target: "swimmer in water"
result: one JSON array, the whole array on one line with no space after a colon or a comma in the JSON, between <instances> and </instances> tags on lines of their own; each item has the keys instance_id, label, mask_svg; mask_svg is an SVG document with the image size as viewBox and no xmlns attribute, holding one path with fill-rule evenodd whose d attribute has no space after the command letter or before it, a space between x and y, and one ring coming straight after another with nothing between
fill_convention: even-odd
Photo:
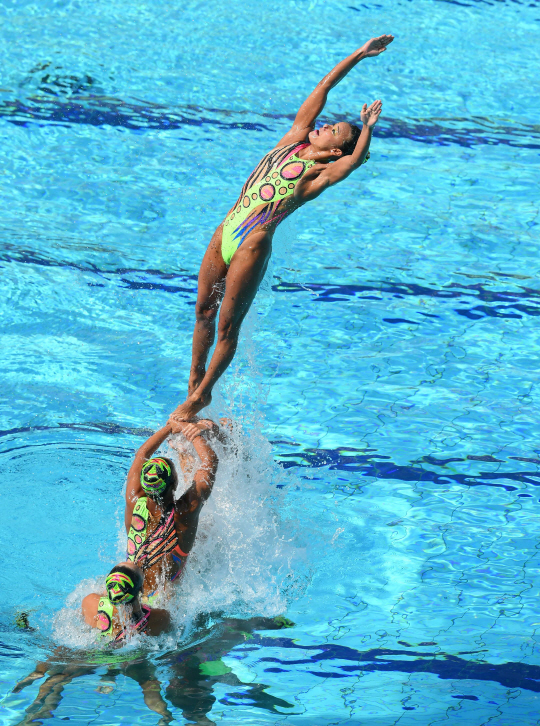
<instances>
[{"instance_id":1,"label":"swimmer in water","mask_svg":"<svg viewBox=\"0 0 540 726\"><path fill-rule=\"evenodd\" d=\"M91 593L82 600L82 613L84 621L101 632L101 636L110 640L115 644L122 644L130 634L143 633L152 636L158 635L171 629L171 619L167 610L152 608L139 602L144 578L142 569L132 562L127 561L116 565L110 572L105 580L106 594Z\"/></svg>"},{"instance_id":2,"label":"swimmer in water","mask_svg":"<svg viewBox=\"0 0 540 726\"><path fill-rule=\"evenodd\" d=\"M160 456L151 458L158 448L172 432L171 426L167 426L158 431L141 446L136 455L128 474L126 489L125 526L128 534L127 547L127 559L140 567L144 573L143 596L151 599L165 583L178 581L195 540L200 512L204 503L212 491L218 465L218 457L207 439L222 438L222 433L217 425L209 420L201 420L195 423L180 423L174 425L174 433L181 433L187 441L191 442L201 462L188 488L176 501L174 495L179 480L174 464L170 459ZM192 458L179 446L178 441L172 441L171 446L177 448L186 484L190 483Z\"/></svg>"},{"instance_id":3,"label":"swimmer in water","mask_svg":"<svg viewBox=\"0 0 540 726\"><path fill-rule=\"evenodd\" d=\"M188 388L188 398L170 415L173 421L189 420L210 403L213 387L232 361L236 350L241 324L251 305L265 273L271 253L273 234L279 222L305 203L316 198L326 189L345 179L367 160L373 129L382 111L382 102L376 99L369 107L364 103L361 113L362 130L343 120L314 130L315 121L324 108L329 91L335 86L363 59L380 55L393 40L393 35L384 35L370 40L340 63L321 81L299 109L291 129L259 163L246 182L237 200L215 232L204 256L198 278L198 296L195 310L196 318L192 346L192 360ZM207 357L215 337L216 318L221 304L217 344L207 369Z\"/></svg>"}]
</instances>

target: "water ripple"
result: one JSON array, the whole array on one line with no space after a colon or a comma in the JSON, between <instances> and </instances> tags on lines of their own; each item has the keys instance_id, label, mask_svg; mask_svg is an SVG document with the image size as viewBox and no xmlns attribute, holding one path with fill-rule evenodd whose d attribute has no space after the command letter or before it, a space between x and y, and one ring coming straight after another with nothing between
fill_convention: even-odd
<instances>
[{"instance_id":1,"label":"water ripple","mask_svg":"<svg viewBox=\"0 0 540 726\"><path fill-rule=\"evenodd\" d=\"M242 111L187 105L172 108L148 101L141 101L141 105L106 96L80 95L75 94L66 99L48 95L29 96L23 100L15 98L0 103L0 117L13 124L24 127L30 124L46 125L51 124L67 126L86 125L97 127L109 126L134 131L170 131L190 127L208 127L221 130L274 131L266 122L292 122L295 115L268 113L255 114L250 111ZM486 145L502 145L519 148L540 149L540 126L520 123L510 119L504 122L486 117L472 117L417 119L404 120L387 118L381 122L377 129L377 137L391 139L408 139L419 143L443 146L452 144L467 148ZM338 117L322 116L320 122L336 123ZM264 120L243 120L247 114L258 117ZM359 123L360 119L352 118L353 123Z\"/></svg>"}]
</instances>

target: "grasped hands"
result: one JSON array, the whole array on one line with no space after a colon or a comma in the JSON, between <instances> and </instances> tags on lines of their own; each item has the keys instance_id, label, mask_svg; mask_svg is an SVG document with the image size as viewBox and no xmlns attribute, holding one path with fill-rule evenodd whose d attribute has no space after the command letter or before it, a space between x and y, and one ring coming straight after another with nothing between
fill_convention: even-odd
<instances>
[{"instance_id":1,"label":"grasped hands","mask_svg":"<svg viewBox=\"0 0 540 726\"><path fill-rule=\"evenodd\" d=\"M368 128L372 128L377 122L382 111L382 100L376 100L368 107L366 103L364 103L361 113L361 120L363 124L368 126Z\"/></svg>"},{"instance_id":2,"label":"grasped hands","mask_svg":"<svg viewBox=\"0 0 540 726\"><path fill-rule=\"evenodd\" d=\"M196 437L203 435L204 432L208 431L214 434L218 431L217 425L209 419L204 419L194 422L189 422L177 421L173 419L169 419L169 423L173 434L182 433L189 442L193 442Z\"/></svg>"},{"instance_id":3,"label":"grasped hands","mask_svg":"<svg viewBox=\"0 0 540 726\"><path fill-rule=\"evenodd\" d=\"M360 48L360 52L366 57L373 57L377 56L385 51L387 47L394 39L393 35L386 34L375 38L373 38L368 41Z\"/></svg>"}]
</instances>

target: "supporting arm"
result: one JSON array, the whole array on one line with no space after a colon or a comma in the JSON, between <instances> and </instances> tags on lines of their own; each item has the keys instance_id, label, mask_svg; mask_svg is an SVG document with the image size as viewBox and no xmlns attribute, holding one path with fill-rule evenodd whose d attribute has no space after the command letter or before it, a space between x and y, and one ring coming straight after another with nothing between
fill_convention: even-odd
<instances>
[{"instance_id":1,"label":"supporting arm","mask_svg":"<svg viewBox=\"0 0 540 726\"><path fill-rule=\"evenodd\" d=\"M196 423L178 422L175 427L175 432L178 431L184 435L186 439L192 443L200 459L201 464L194 476L193 484L187 492L190 509L194 513L210 495L215 481L219 460L217 455L212 447L204 437L204 432L208 430L207 421L203 421Z\"/></svg>"},{"instance_id":2,"label":"supporting arm","mask_svg":"<svg viewBox=\"0 0 540 726\"><path fill-rule=\"evenodd\" d=\"M133 462L128 473L126 487L126 498L125 521L126 531L129 531L133 509L138 498L144 494L140 481L140 478L143 465L148 460L171 433L171 426L167 425L159 430L143 443L135 455Z\"/></svg>"}]
</instances>

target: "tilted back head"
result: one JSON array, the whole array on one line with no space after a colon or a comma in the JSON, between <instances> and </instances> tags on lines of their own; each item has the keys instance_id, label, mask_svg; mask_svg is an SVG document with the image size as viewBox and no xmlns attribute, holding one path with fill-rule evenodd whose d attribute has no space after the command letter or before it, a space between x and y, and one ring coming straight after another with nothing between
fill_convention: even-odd
<instances>
[{"instance_id":1,"label":"tilted back head","mask_svg":"<svg viewBox=\"0 0 540 726\"><path fill-rule=\"evenodd\" d=\"M361 129L356 126L351 124L351 133L341 147L342 156L350 155L353 153L361 133Z\"/></svg>"}]
</instances>

